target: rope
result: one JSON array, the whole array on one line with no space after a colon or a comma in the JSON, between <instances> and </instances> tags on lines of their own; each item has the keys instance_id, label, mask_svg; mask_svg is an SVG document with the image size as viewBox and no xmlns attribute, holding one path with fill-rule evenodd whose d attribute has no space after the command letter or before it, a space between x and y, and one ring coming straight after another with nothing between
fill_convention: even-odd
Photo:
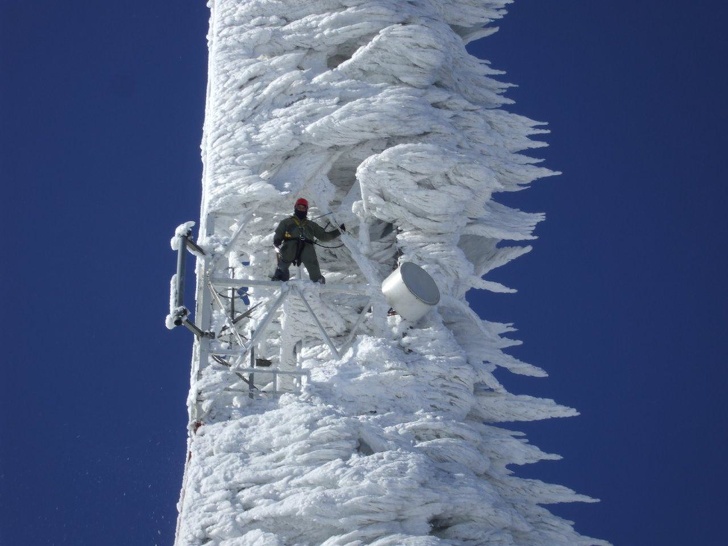
<instances>
[{"instance_id":1,"label":"rope","mask_svg":"<svg viewBox=\"0 0 728 546\"><path fill-rule=\"evenodd\" d=\"M326 246L321 244L317 242L312 243L323 248L332 249L340 248L341 247L346 246L343 243L337 246Z\"/></svg>"}]
</instances>

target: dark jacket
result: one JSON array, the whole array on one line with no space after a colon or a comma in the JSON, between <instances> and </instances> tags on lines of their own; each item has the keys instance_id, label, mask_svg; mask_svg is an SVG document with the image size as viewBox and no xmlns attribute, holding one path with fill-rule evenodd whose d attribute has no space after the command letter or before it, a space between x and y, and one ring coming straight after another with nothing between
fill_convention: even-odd
<instances>
[{"instance_id":1,"label":"dark jacket","mask_svg":"<svg viewBox=\"0 0 728 546\"><path fill-rule=\"evenodd\" d=\"M342 232L338 229L327 232L320 226L314 222L307 219L300 219L292 215L280 222L274 233L274 245L279 246L287 241L295 240L296 242L303 237L306 242L313 243L315 239L323 241L329 241L339 236Z\"/></svg>"}]
</instances>

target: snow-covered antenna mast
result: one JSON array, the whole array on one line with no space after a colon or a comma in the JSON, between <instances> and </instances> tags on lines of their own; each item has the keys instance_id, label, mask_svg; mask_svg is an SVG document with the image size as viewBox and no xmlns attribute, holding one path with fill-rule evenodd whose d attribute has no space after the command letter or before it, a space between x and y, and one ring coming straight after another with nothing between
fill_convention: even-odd
<instances>
[{"instance_id":1,"label":"snow-covered antenna mast","mask_svg":"<svg viewBox=\"0 0 728 546\"><path fill-rule=\"evenodd\" d=\"M482 320L469 307L464 296L471 288L505 292L510 289L482 278L491 270L529 251L531 247L501 242L529 240L542 216L510 209L492 200L495 193L518 190L536 179L554 174L519 152L542 145L529 137L542 132L537 123L503 110L505 85L491 78L496 72L466 52L466 43L488 34L510 0L401 1L397 0L210 0L209 79L202 151L204 167L200 231L195 239L191 222L177 228L172 245L178 252L177 271L172 280L168 327L186 326L194 335L189 412L189 452L180 502L176 546L215 544L469 544L489 542L524 544L604 544L578 535L568 523L540 507L551 502L591 501L565 488L515 477L506 466L555 459L497 423L576 415L575 411L548 400L510 394L493 376L498 367L523 375L544 376L545 371L505 354L507 326ZM287 282L270 280L276 263L272 233L303 195L310 201L309 218L322 217L350 226L340 244L316 247L326 284L312 283L301 266ZM183 304L187 251L196 256L196 305L194 315Z\"/></svg>"}]
</instances>

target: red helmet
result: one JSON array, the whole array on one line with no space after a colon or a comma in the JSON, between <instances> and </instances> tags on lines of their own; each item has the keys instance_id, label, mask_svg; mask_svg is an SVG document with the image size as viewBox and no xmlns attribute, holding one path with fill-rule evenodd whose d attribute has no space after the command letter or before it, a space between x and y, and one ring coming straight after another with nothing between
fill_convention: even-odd
<instances>
[{"instance_id":1,"label":"red helmet","mask_svg":"<svg viewBox=\"0 0 728 546\"><path fill-rule=\"evenodd\" d=\"M306 207L307 210L309 206L309 205L307 200L303 198L299 198L295 203L294 207L299 207L297 206L302 205Z\"/></svg>"}]
</instances>

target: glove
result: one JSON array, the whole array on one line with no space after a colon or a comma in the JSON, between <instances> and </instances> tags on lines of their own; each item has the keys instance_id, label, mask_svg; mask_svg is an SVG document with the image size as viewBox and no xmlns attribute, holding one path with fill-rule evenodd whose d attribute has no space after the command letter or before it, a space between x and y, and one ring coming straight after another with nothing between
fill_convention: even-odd
<instances>
[{"instance_id":1,"label":"glove","mask_svg":"<svg viewBox=\"0 0 728 546\"><path fill-rule=\"evenodd\" d=\"M339 228L342 232L346 232L346 229L345 224L342 223L339 227Z\"/></svg>"},{"instance_id":2,"label":"glove","mask_svg":"<svg viewBox=\"0 0 728 546\"><path fill-rule=\"evenodd\" d=\"M277 249L281 246L282 242L282 240L280 239L274 239L273 243L274 245Z\"/></svg>"}]
</instances>

